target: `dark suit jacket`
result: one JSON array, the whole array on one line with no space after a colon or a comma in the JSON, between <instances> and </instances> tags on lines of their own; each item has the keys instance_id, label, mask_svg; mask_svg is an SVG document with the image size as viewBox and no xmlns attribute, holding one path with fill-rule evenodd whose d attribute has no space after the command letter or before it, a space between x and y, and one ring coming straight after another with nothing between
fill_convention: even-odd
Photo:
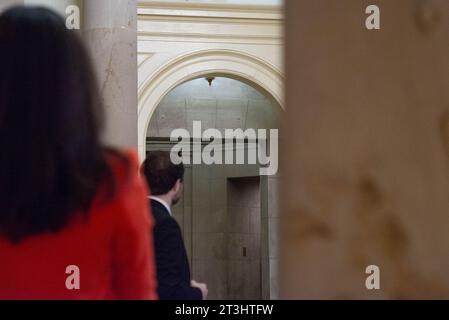
<instances>
[{"instance_id":1,"label":"dark suit jacket","mask_svg":"<svg viewBox=\"0 0 449 320\"><path fill-rule=\"evenodd\" d=\"M174 218L172 218L167 210L162 204L155 200L151 200L152 213L154 217L155 225L153 229L157 271L158 291L160 300L202 300L202 295L200 289L190 287L191 278L189 264L184 244L180 227Z\"/></svg>"}]
</instances>

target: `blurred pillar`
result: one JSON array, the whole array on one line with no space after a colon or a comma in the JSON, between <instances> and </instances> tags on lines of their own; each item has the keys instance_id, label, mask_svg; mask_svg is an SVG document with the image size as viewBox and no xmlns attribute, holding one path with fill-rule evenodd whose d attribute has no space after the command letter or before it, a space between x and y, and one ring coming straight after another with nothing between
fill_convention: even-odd
<instances>
[{"instance_id":1,"label":"blurred pillar","mask_svg":"<svg viewBox=\"0 0 449 320\"><path fill-rule=\"evenodd\" d=\"M106 125L105 142L112 146L137 148L137 60L136 56L137 50L137 5L136 0L84 0L84 16L83 37L90 50L96 69L107 118Z\"/></svg>"},{"instance_id":2,"label":"blurred pillar","mask_svg":"<svg viewBox=\"0 0 449 320\"><path fill-rule=\"evenodd\" d=\"M21 4L37 6L43 6L48 7L54 10L60 14L64 16L66 16L66 9L71 5L75 5L82 9L82 0L20 0ZM8 2L8 0L2 0L2 2L4 1Z\"/></svg>"},{"instance_id":3,"label":"blurred pillar","mask_svg":"<svg viewBox=\"0 0 449 320\"><path fill-rule=\"evenodd\" d=\"M22 5L24 4L24 0L4 0L0 1L0 13L6 9L7 9L12 6L17 5Z\"/></svg>"},{"instance_id":4,"label":"blurred pillar","mask_svg":"<svg viewBox=\"0 0 449 320\"><path fill-rule=\"evenodd\" d=\"M449 89L449 1L377 0L381 15L381 29L368 31L365 26L366 9L374 1L356 0L287 0L287 24L286 28L287 114L284 131L287 141L283 146L284 174L282 209L281 297L289 299L318 298L332 299L363 298L449 298ZM370 264L380 267L380 290L368 290L365 284L367 278L366 269Z\"/></svg>"}]
</instances>

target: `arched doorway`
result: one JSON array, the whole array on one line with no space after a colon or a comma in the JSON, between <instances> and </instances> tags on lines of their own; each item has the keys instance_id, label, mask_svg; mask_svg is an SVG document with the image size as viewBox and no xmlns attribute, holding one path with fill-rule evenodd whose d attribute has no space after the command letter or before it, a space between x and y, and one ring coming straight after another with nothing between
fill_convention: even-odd
<instances>
[{"instance_id":1,"label":"arched doorway","mask_svg":"<svg viewBox=\"0 0 449 320\"><path fill-rule=\"evenodd\" d=\"M146 136L151 118L156 108L165 96L177 86L192 79L209 75L214 76L225 76L249 84L277 103L279 107L284 108L283 91L284 78L280 70L264 60L246 53L232 50L210 49L196 51L183 55L162 66L155 72L150 59L139 66L139 77L145 79L139 89L138 98L138 150L141 160L145 155Z\"/></svg>"},{"instance_id":2,"label":"arched doorway","mask_svg":"<svg viewBox=\"0 0 449 320\"><path fill-rule=\"evenodd\" d=\"M277 196L274 192L278 182L277 177L261 177L259 171L260 165L209 165L186 165L185 188L183 200L173 208L173 214L183 230L184 239L192 268L192 275L194 279L208 283L211 299L270 299L277 277L272 258L278 254L273 239L277 237L276 229L277 221ZM221 77L214 74L190 80L176 87L165 96L154 111L147 130L146 151L159 150L169 150L177 143L170 141L171 132L181 127L192 133L192 121L201 121L203 130L216 129L222 133L226 129L278 129L282 109L272 97L247 84L228 77ZM271 190L273 196L267 196Z\"/></svg>"}]
</instances>

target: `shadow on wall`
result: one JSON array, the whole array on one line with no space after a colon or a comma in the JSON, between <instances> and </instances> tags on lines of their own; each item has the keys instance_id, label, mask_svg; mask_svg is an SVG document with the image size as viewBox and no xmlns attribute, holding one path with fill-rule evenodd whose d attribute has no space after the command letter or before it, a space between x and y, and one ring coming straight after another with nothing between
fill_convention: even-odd
<instances>
[{"instance_id":1,"label":"shadow on wall","mask_svg":"<svg viewBox=\"0 0 449 320\"><path fill-rule=\"evenodd\" d=\"M174 129L185 128L192 134L193 121L202 121L202 128L215 128L224 133L224 129L250 128L259 129L271 129L278 128L279 119L282 111L260 92L248 85L239 81L222 77L216 77L211 84L204 78L195 79L187 82L173 89L161 102L157 108L150 122L147 136L151 138L168 138Z\"/></svg>"}]
</instances>

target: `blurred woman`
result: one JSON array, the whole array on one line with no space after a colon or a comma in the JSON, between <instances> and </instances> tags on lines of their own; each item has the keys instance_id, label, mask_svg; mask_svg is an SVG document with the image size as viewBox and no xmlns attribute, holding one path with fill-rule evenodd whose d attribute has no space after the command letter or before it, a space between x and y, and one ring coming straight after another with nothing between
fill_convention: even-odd
<instances>
[{"instance_id":1,"label":"blurred woman","mask_svg":"<svg viewBox=\"0 0 449 320\"><path fill-rule=\"evenodd\" d=\"M138 176L138 165L135 153L111 151L102 145L100 136L103 118L100 98L91 64L85 49L76 33L66 29L64 20L52 11L42 8L15 7L0 15L0 299L156 299L156 286L152 239L152 223L146 198L147 194L146 185Z\"/></svg>"}]
</instances>

